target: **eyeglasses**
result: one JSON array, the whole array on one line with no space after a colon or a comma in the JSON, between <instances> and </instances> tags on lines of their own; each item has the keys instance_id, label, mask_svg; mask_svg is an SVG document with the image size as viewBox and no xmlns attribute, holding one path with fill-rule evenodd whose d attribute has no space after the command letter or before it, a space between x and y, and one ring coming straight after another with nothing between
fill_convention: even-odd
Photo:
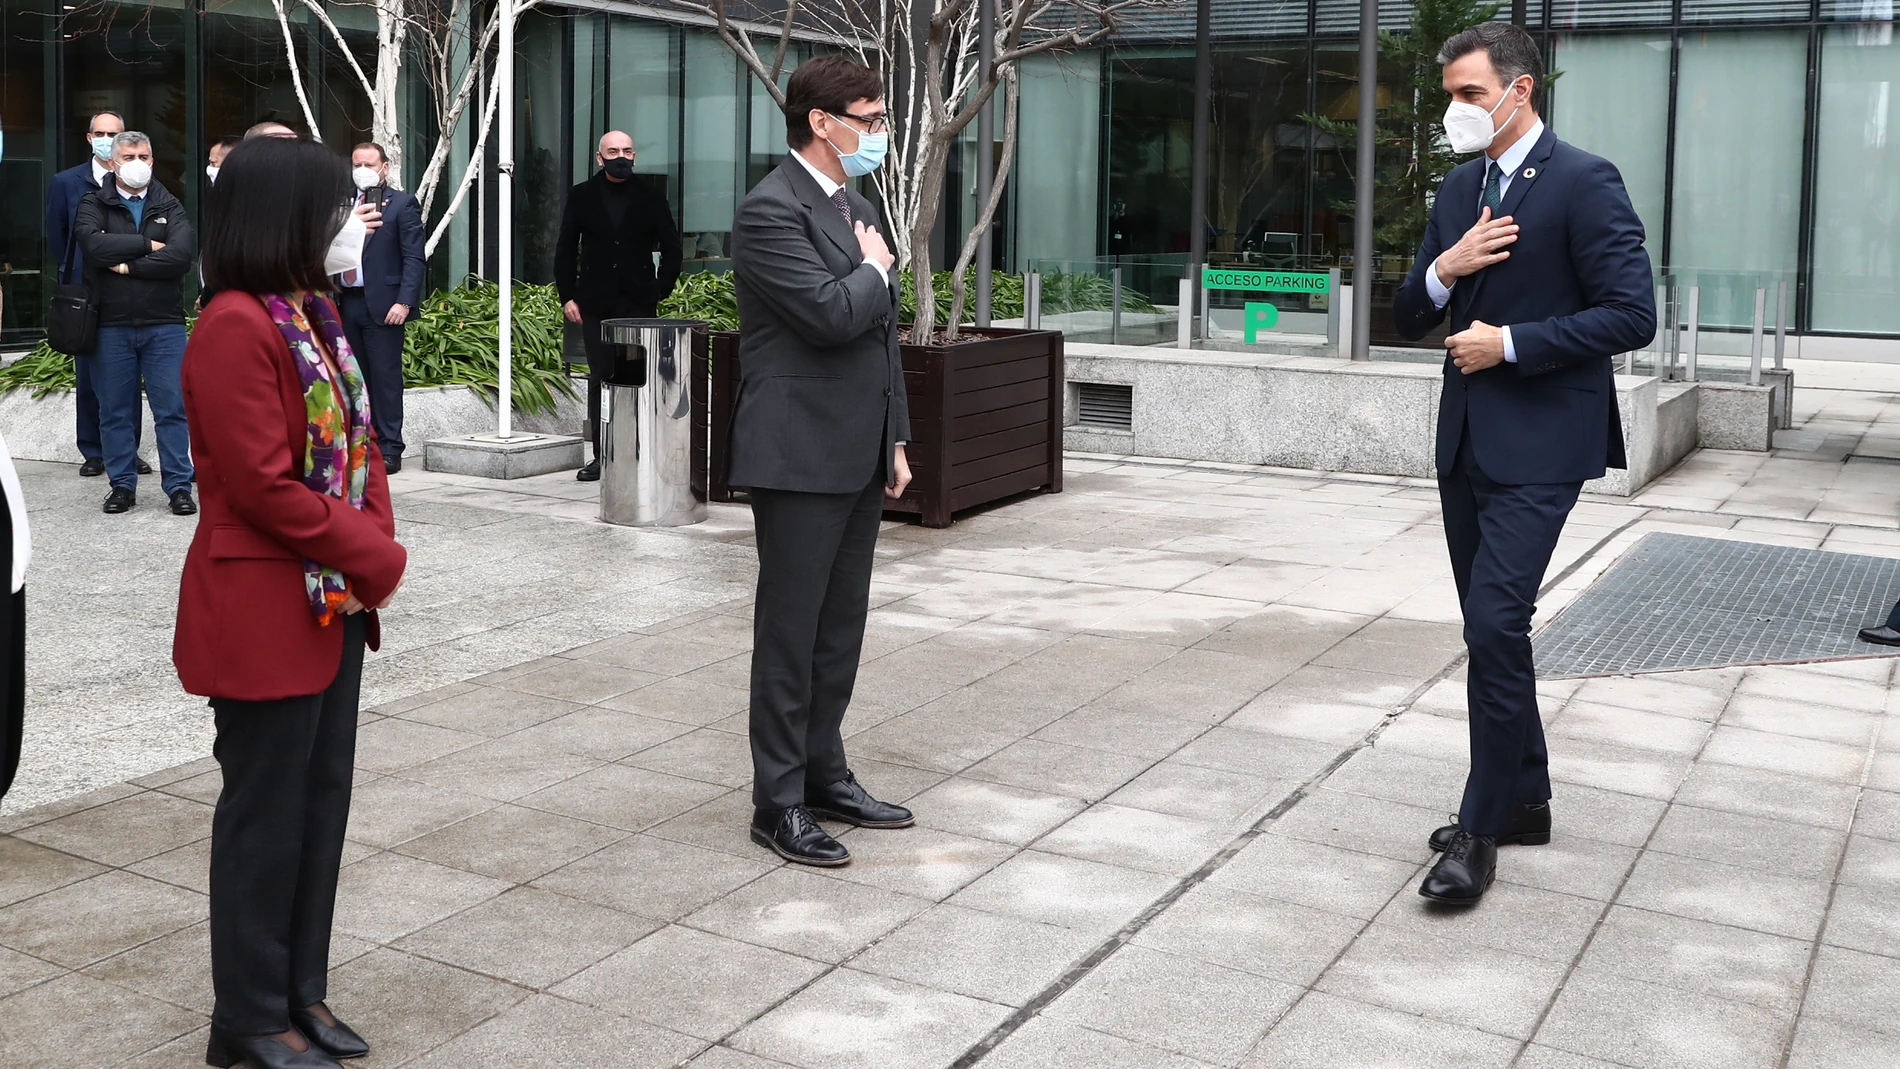
<instances>
[{"instance_id":1,"label":"eyeglasses","mask_svg":"<svg viewBox=\"0 0 1900 1069\"><path fill-rule=\"evenodd\" d=\"M863 116L847 113L842 114L834 114L834 118L848 119L865 124L865 132L873 134L887 132L892 128L888 115Z\"/></svg>"}]
</instances>

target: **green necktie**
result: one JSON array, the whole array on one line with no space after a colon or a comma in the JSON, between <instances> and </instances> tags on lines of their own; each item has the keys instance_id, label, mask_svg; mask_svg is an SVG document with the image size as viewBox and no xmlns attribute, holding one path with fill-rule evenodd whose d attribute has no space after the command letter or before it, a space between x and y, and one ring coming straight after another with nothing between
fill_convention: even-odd
<instances>
[{"instance_id":1,"label":"green necktie","mask_svg":"<svg viewBox=\"0 0 1900 1069\"><path fill-rule=\"evenodd\" d=\"M1488 161L1487 166L1487 175L1480 207L1491 209L1492 217L1496 218L1500 215L1501 199L1500 181L1501 167L1494 161Z\"/></svg>"}]
</instances>

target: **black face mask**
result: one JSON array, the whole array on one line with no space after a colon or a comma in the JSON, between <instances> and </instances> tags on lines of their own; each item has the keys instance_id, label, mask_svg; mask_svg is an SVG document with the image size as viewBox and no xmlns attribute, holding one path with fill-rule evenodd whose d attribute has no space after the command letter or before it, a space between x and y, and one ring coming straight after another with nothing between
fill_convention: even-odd
<instances>
[{"instance_id":1,"label":"black face mask","mask_svg":"<svg viewBox=\"0 0 1900 1069\"><path fill-rule=\"evenodd\" d=\"M634 160L626 157L617 157L605 160L603 167L607 175L613 179L623 181L631 177L634 173Z\"/></svg>"}]
</instances>

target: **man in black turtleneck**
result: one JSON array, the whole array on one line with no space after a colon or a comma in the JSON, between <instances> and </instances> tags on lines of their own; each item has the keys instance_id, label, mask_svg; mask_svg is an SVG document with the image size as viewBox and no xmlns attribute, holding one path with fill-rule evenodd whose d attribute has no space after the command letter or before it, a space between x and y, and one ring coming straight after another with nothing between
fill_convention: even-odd
<instances>
[{"instance_id":1,"label":"man in black turtleneck","mask_svg":"<svg viewBox=\"0 0 1900 1069\"><path fill-rule=\"evenodd\" d=\"M600 394L602 379L612 368L613 350L601 340L599 322L605 319L654 317L658 304L671 294L681 269L681 239L665 197L634 175L635 150L629 133L611 130L600 138L595 159L601 170L571 189L565 205L555 255L555 284L567 319L582 326L590 367L588 414L594 432L595 458L576 474L582 482L599 479ZM657 272L652 258L656 249L660 255Z\"/></svg>"}]
</instances>

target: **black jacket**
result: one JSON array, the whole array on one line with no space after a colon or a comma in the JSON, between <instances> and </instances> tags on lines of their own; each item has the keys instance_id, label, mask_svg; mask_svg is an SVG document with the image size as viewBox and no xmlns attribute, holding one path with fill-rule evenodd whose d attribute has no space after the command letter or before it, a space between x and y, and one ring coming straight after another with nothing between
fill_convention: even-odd
<instances>
[{"instance_id":1,"label":"black jacket","mask_svg":"<svg viewBox=\"0 0 1900 1069\"><path fill-rule=\"evenodd\" d=\"M115 182L110 182L81 199L74 221L74 235L84 254L87 280L99 309L100 326L110 327L184 324L183 278L189 272L196 252L196 239L181 203L155 180L146 188L142 225L135 225L130 209L121 198ZM129 265L126 275L109 270L117 264ZM151 252L151 241L163 242L164 248Z\"/></svg>"},{"instance_id":2,"label":"black jacket","mask_svg":"<svg viewBox=\"0 0 1900 1069\"><path fill-rule=\"evenodd\" d=\"M629 203L619 228L612 224L605 198L608 179L598 170L592 177L572 187L565 203L555 254L555 283L560 301L575 300L589 317L629 314L628 308L644 309L647 314L671 293L681 272L681 240L666 200L639 176L628 180ZM655 248L661 253L657 276L651 258Z\"/></svg>"},{"instance_id":3,"label":"black jacket","mask_svg":"<svg viewBox=\"0 0 1900 1069\"><path fill-rule=\"evenodd\" d=\"M860 493L879 472L890 483L894 443L911 439L905 376L897 336L898 287L866 262L852 227L797 158L790 156L743 200L732 228L732 252L740 326L741 385L731 428L729 482L737 486L833 494ZM853 192L848 198L855 219L877 223L877 208Z\"/></svg>"}]
</instances>

